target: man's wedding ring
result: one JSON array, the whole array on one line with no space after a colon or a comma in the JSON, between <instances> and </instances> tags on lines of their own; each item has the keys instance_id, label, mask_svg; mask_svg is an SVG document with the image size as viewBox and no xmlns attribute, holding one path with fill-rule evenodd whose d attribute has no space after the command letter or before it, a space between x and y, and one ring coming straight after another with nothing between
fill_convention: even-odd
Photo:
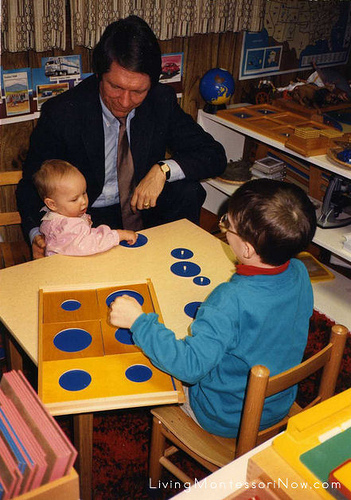
<instances>
[{"instance_id":1,"label":"man's wedding ring","mask_svg":"<svg viewBox=\"0 0 351 500\"><path fill-rule=\"evenodd\" d=\"M148 203L144 203L144 208L149 208L150 204Z\"/></svg>"}]
</instances>

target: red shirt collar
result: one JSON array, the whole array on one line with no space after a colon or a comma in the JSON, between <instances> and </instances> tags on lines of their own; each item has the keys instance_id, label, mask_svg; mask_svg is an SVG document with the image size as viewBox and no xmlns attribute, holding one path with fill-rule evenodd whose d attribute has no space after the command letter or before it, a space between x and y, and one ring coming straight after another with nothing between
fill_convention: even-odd
<instances>
[{"instance_id":1,"label":"red shirt collar","mask_svg":"<svg viewBox=\"0 0 351 500\"><path fill-rule=\"evenodd\" d=\"M259 275L274 275L279 274L283 272L289 267L290 260L285 263L279 266L271 268L267 268L252 266L241 264L236 264L236 273L242 275L248 276Z\"/></svg>"}]
</instances>

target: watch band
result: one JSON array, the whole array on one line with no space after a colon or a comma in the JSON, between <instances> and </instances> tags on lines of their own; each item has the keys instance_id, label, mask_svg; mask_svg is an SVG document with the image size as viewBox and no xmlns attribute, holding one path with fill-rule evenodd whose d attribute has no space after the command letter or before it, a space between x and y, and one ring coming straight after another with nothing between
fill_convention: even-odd
<instances>
[{"instance_id":1,"label":"watch band","mask_svg":"<svg viewBox=\"0 0 351 500\"><path fill-rule=\"evenodd\" d=\"M157 162L160 167L162 171L165 175L166 177L166 181L170 179L170 175L171 173L169 165L165 162L164 161L160 161L158 162Z\"/></svg>"}]
</instances>

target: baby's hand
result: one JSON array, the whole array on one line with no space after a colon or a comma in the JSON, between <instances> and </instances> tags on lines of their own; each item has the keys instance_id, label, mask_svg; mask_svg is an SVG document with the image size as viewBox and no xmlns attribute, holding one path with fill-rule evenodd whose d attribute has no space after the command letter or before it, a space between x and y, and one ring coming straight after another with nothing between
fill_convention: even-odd
<instances>
[{"instance_id":1,"label":"baby's hand","mask_svg":"<svg viewBox=\"0 0 351 500\"><path fill-rule=\"evenodd\" d=\"M136 242L138 235L134 231L128 230L117 230L119 235L120 241L124 241L124 240L128 242L128 244L132 245Z\"/></svg>"},{"instance_id":2,"label":"baby's hand","mask_svg":"<svg viewBox=\"0 0 351 500\"><path fill-rule=\"evenodd\" d=\"M143 312L142 308L138 301L132 297L126 295L118 297L110 304L111 312L110 310L109 320L112 325L122 328L130 328L134 322Z\"/></svg>"}]
</instances>

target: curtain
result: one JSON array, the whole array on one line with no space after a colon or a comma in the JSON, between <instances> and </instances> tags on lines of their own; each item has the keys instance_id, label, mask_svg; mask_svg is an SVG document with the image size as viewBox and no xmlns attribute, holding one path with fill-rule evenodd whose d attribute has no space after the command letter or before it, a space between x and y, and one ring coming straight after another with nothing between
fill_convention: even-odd
<instances>
[{"instance_id":1,"label":"curtain","mask_svg":"<svg viewBox=\"0 0 351 500\"><path fill-rule=\"evenodd\" d=\"M88 47L93 47L99 39L106 26L119 18L134 14L140 16L148 23L155 33L158 39L164 40L176 37L192 36L197 33L202 33L249 30L258 31L263 28L264 11L266 0L71 0L72 24L72 39L75 45L82 45Z\"/></svg>"},{"instance_id":2,"label":"curtain","mask_svg":"<svg viewBox=\"0 0 351 500\"><path fill-rule=\"evenodd\" d=\"M77 44L90 48L95 46L106 26L119 18L134 14L143 18L151 27L160 41L176 37L191 36L197 33L202 33L249 30L258 31L263 27L264 9L267 0L1 0L1 51L19 52L32 49L39 52L54 48L66 50L66 6L71 10L71 34L72 50Z\"/></svg>"},{"instance_id":3,"label":"curtain","mask_svg":"<svg viewBox=\"0 0 351 500\"><path fill-rule=\"evenodd\" d=\"M65 49L66 39L66 0L1 0L1 51L19 52L33 49L39 52L49 50L53 48Z\"/></svg>"}]
</instances>

